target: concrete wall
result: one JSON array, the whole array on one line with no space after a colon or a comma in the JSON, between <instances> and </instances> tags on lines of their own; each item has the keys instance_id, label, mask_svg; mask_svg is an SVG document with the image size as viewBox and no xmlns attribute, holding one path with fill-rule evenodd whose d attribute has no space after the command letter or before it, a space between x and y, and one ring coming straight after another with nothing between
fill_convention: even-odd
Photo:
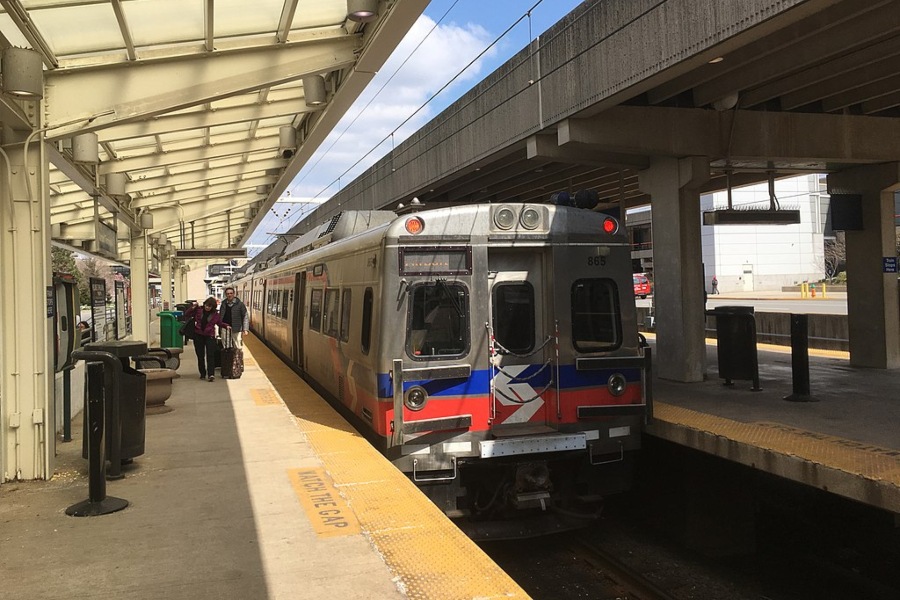
<instances>
[{"instance_id":1,"label":"concrete wall","mask_svg":"<svg viewBox=\"0 0 900 600\"><path fill-rule=\"evenodd\" d=\"M849 332L847 315L820 315L812 314L808 316L809 336L809 347L818 349L829 350L849 351ZM791 331L790 322L790 314L782 313L756 312L755 317L758 343L763 343L786 346L791 346L790 335ZM638 321L641 331L654 331L649 325L648 316L649 309L645 307L637 307ZM714 317L706 317L706 338L716 339L716 325Z\"/></svg>"}]
</instances>

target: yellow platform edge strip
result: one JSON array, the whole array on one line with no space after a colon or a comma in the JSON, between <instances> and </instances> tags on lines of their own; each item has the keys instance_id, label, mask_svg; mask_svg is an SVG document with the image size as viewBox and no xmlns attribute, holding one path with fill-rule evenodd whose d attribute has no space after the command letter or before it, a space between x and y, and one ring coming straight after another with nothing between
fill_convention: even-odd
<instances>
[{"instance_id":1,"label":"yellow platform edge strip","mask_svg":"<svg viewBox=\"0 0 900 600\"><path fill-rule=\"evenodd\" d=\"M791 427L782 424L765 422L743 423L656 401L654 405L654 418L664 422L701 431L742 443L824 465L876 481L883 481L900 486L900 450L867 445L854 441Z\"/></svg>"},{"instance_id":2,"label":"yellow platform edge strip","mask_svg":"<svg viewBox=\"0 0 900 600\"><path fill-rule=\"evenodd\" d=\"M515 598L528 598L527 594L478 547L447 519L444 514L382 456L302 380L257 339L248 335L244 345L290 410L323 466L324 472L352 511L364 535L374 546L398 581L397 586L408 598L428 600ZM292 485L296 485L296 475L292 475Z\"/></svg>"}]
</instances>

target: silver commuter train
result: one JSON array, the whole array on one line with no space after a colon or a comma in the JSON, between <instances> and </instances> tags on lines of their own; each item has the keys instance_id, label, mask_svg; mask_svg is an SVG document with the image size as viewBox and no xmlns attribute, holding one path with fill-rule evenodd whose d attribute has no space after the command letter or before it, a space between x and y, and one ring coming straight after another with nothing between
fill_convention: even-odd
<instances>
[{"instance_id":1,"label":"silver commuter train","mask_svg":"<svg viewBox=\"0 0 900 600\"><path fill-rule=\"evenodd\" d=\"M628 489L643 426L652 417L650 353L637 331L629 243L615 218L589 210L542 204L495 204L446 207L401 216L389 211L347 211L288 245L278 264L240 276L233 284L250 309L251 329L344 413L385 455L451 517L469 516L468 523L496 522L524 512L541 512L550 523L521 534L579 524L581 517L593 515L602 496ZM483 528L481 538L495 534Z\"/></svg>"}]
</instances>

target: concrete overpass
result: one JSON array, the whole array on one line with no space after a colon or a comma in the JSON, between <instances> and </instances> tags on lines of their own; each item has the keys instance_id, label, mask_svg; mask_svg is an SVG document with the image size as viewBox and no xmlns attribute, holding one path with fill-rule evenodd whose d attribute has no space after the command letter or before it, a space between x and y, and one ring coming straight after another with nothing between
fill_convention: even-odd
<instances>
[{"instance_id":1,"label":"concrete overpass","mask_svg":"<svg viewBox=\"0 0 900 600\"><path fill-rule=\"evenodd\" d=\"M851 364L863 367L900 368L897 276L884 272L882 257L896 257L893 196L900 182L900 1L826 0L609 0L584 3L294 228L300 234L344 209L393 207L417 197L426 205L472 202L545 202L554 191L597 189L606 209L652 203L659 354L655 362L661 377L686 382L702 381L705 369L699 199L702 193L794 174L827 173L830 193L849 193L863 215L864 230L847 232ZM260 259L279 251L276 245Z\"/></svg>"}]
</instances>

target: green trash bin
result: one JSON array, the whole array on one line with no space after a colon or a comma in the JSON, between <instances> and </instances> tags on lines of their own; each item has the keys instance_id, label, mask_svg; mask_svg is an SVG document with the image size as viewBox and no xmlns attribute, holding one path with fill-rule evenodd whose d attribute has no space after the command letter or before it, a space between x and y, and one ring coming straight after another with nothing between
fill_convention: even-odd
<instances>
[{"instance_id":1,"label":"green trash bin","mask_svg":"<svg viewBox=\"0 0 900 600\"><path fill-rule=\"evenodd\" d=\"M178 321L176 313L169 311L162 311L157 313L160 318L160 346L164 348L183 348L183 337L178 333L182 323Z\"/></svg>"}]
</instances>

